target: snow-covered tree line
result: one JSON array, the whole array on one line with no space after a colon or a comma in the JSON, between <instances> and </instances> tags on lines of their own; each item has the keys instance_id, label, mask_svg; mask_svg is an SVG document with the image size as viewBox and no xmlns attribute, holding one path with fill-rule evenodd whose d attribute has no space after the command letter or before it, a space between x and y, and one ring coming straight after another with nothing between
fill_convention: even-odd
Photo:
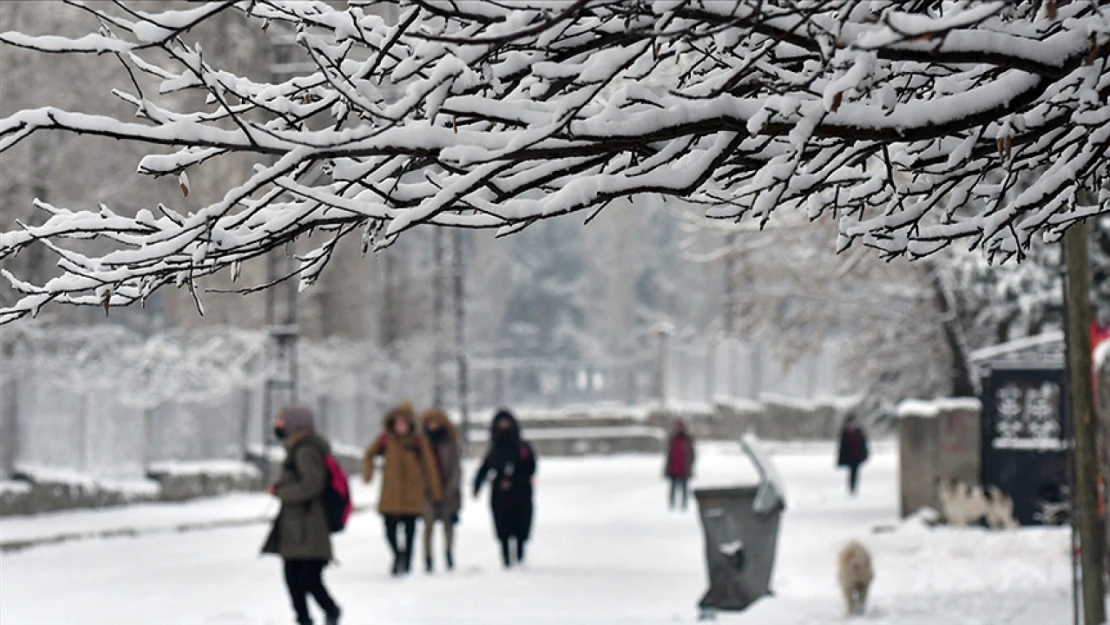
<instances>
[{"instance_id":1,"label":"snow-covered tree line","mask_svg":"<svg viewBox=\"0 0 1110 625\"><path fill-rule=\"evenodd\" d=\"M352 2L345 9L314 1L240 0L146 14L144 5L82 6L102 22L97 32L73 38L7 32L0 37L6 44L63 55L96 53L158 83L115 90L134 114L117 115L48 106L21 110L0 121L0 150L6 151L47 129L140 143L153 152L141 160L140 173L177 178L183 191L211 186L193 172L237 154L253 161L252 171L215 189L219 199L188 209L173 196L130 215L117 207L39 205L50 214L45 223L4 233L0 258L40 243L59 256L62 275L41 285L11 275L21 300L3 311L3 322L21 317L52 301L111 306L142 300L166 283L193 288L201 278L226 270L234 276L243 262L314 231L325 241L301 255L300 280L313 283L344 236L361 236L365 247L387 244L419 224L496 229L505 235L557 214L597 212L616 199L647 194L682 196L714 218L765 223L778 211L801 205L809 217L836 217L840 250L863 244L887 256L925 256L959 239L993 259L1021 256L1040 233L1052 240L1073 220L1107 211L1110 131L1110 22L1100 2L762 2L561 0L550 2L404 2L397 25L373 11L381 2ZM226 70L191 40L191 32L227 12L241 12L258 29L287 25L317 71L278 82ZM113 242L109 251L82 254L65 242L92 236ZM203 95L204 104L182 105L181 94Z\"/></svg>"},{"instance_id":2,"label":"snow-covered tree line","mask_svg":"<svg viewBox=\"0 0 1110 625\"><path fill-rule=\"evenodd\" d=\"M953 248L912 263L902 259L886 262L862 250L831 259L821 254L835 234L825 223L810 223L800 217L778 221L775 226L756 233L734 233L732 246L723 243L730 229L686 215L684 227L690 233L717 232L715 242L699 252L687 249L687 257L702 262L733 258L734 326L770 345L786 362L802 356L824 337L833 336L845 348L841 356L855 383L875 397L890 399L974 394L976 385L971 354L980 348L1063 328L1062 246L1034 242L1023 261L991 265L981 254ZM1091 221L1090 236L1092 282L1091 303L1095 320L1110 327L1110 216L1101 216Z\"/></svg>"}]
</instances>

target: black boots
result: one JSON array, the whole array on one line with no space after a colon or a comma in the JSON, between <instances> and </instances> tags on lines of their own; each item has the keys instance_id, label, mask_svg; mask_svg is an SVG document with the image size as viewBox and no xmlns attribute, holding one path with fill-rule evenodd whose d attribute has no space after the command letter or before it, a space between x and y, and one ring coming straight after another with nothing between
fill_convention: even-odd
<instances>
[{"instance_id":1,"label":"black boots","mask_svg":"<svg viewBox=\"0 0 1110 625\"><path fill-rule=\"evenodd\" d=\"M432 573L434 568L433 562L432 558L428 557L427 557L425 561L426 567L426 572L428 573Z\"/></svg>"},{"instance_id":2,"label":"black boots","mask_svg":"<svg viewBox=\"0 0 1110 625\"><path fill-rule=\"evenodd\" d=\"M519 564L524 562L525 556L525 541L519 538L517 540L517 563Z\"/></svg>"},{"instance_id":3,"label":"black boots","mask_svg":"<svg viewBox=\"0 0 1110 625\"><path fill-rule=\"evenodd\" d=\"M445 555L446 568L450 571L454 569L454 565L452 552L447 551Z\"/></svg>"},{"instance_id":4,"label":"black boots","mask_svg":"<svg viewBox=\"0 0 1110 625\"><path fill-rule=\"evenodd\" d=\"M411 551L400 551L395 554L392 569L392 576L398 576L409 573L411 569L412 554Z\"/></svg>"},{"instance_id":5,"label":"black boots","mask_svg":"<svg viewBox=\"0 0 1110 625\"><path fill-rule=\"evenodd\" d=\"M503 563L504 568L510 568L512 563L511 560L510 546L508 540L502 540L501 543L501 551Z\"/></svg>"},{"instance_id":6,"label":"black boots","mask_svg":"<svg viewBox=\"0 0 1110 625\"><path fill-rule=\"evenodd\" d=\"M400 576L403 572L403 554L400 552L395 552L391 572L392 576Z\"/></svg>"}]
</instances>

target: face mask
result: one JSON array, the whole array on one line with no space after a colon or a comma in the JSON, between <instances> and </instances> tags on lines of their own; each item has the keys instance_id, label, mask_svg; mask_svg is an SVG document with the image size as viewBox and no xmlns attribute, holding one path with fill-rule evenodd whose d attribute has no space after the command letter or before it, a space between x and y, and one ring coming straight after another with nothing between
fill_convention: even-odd
<instances>
[{"instance_id":1,"label":"face mask","mask_svg":"<svg viewBox=\"0 0 1110 625\"><path fill-rule=\"evenodd\" d=\"M286 437L286 429L281 426L275 426L273 429L273 433L277 440L284 440Z\"/></svg>"}]
</instances>

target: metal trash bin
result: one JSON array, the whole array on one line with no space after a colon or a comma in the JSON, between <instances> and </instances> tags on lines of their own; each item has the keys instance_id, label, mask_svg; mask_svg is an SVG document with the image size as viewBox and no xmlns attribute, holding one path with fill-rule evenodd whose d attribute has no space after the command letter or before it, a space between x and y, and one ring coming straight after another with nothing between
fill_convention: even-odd
<instances>
[{"instance_id":1,"label":"metal trash bin","mask_svg":"<svg viewBox=\"0 0 1110 625\"><path fill-rule=\"evenodd\" d=\"M778 539L781 513L785 508L783 485L768 455L756 437L748 435L741 440L742 449L760 474L758 484L725 488L695 489L700 519L705 536L705 550L710 587L699 603L701 619L711 619L719 611L742 611L761 597L771 594L770 585Z\"/></svg>"}]
</instances>

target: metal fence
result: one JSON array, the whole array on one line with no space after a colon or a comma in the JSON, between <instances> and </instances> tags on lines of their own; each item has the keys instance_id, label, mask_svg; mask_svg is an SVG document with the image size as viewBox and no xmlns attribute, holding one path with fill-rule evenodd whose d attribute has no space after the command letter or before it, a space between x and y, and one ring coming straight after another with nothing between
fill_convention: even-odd
<instances>
[{"instance_id":1,"label":"metal fence","mask_svg":"<svg viewBox=\"0 0 1110 625\"><path fill-rule=\"evenodd\" d=\"M261 447L270 416L263 415L264 333L232 329L172 332L145 337L114 326L6 334L0 377L0 471L7 477L18 469L64 471L110 477L140 476L156 462L243 458L246 451ZM836 364L828 353L806 358L790 368L781 366L763 348L739 341L695 342L670 339L643 353L584 364L536 359L471 358L468 379L471 412L480 423L497 406L554 409L605 404L640 406L664 403L709 403L721 397L757 399L762 393L804 398L840 393ZM338 341L302 342L299 352L298 400L317 407L320 429L337 445L364 446L380 429L381 414L398 401L405 400L428 407L433 393L433 344L415 341L387 351L366 342ZM444 406L457 407L454 359L438 367L445 381Z\"/></svg>"}]
</instances>

